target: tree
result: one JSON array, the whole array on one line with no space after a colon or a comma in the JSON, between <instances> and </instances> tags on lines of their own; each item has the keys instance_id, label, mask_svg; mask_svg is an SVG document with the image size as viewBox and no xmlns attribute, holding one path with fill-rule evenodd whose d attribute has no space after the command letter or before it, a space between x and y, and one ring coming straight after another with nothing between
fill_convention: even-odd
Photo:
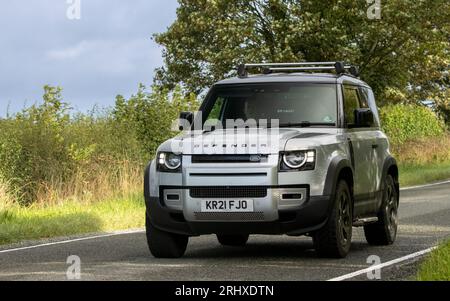
<instances>
[{"instance_id":1,"label":"tree","mask_svg":"<svg viewBox=\"0 0 450 301\"><path fill-rule=\"evenodd\" d=\"M346 60L360 66L361 77L373 87L381 102L394 90L404 93L424 84L438 81L449 65L450 15L450 2L446 0L398 0L382 1L381 20L370 20L367 15L369 5L363 0L304 1L298 0L179 0L180 6L177 11L177 20L163 33L154 35L156 42L163 46L164 66L158 69L155 80L158 85L171 89L179 84L188 92L199 93L218 79L233 75L231 71L241 62L282 62Z\"/></svg>"}]
</instances>

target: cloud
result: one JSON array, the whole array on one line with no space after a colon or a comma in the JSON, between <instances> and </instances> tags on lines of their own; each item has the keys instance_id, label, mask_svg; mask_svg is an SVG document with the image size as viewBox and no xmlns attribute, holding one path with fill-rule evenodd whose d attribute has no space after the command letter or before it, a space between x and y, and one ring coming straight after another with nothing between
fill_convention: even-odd
<instances>
[{"instance_id":1,"label":"cloud","mask_svg":"<svg viewBox=\"0 0 450 301\"><path fill-rule=\"evenodd\" d=\"M72 47L67 48L63 49L51 50L47 52L46 56L50 59L57 60L61 60L74 59L79 57L80 56L89 49L89 42L85 41L83 41L78 44Z\"/></svg>"},{"instance_id":2,"label":"cloud","mask_svg":"<svg viewBox=\"0 0 450 301\"><path fill-rule=\"evenodd\" d=\"M136 92L138 83L151 84L154 70L162 64L161 49L150 38L154 33L162 32L174 21L176 14L177 0L135 0L130 2L121 0L82 0L82 9L81 20L70 20L66 18L67 1L51 0L16 0L3 2L0 12L0 69L0 116L4 116L9 102L11 111L21 110L24 103L30 104L42 98L42 87L46 84L62 86L64 99L80 110L86 110L97 104L102 106L113 105L116 94L129 95Z\"/></svg>"},{"instance_id":3,"label":"cloud","mask_svg":"<svg viewBox=\"0 0 450 301\"><path fill-rule=\"evenodd\" d=\"M102 73L123 75L124 73L137 72L141 68L151 68L151 66L156 66L162 63L159 49L155 46L151 40L145 37L139 38L115 40L98 40L82 41L75 45L62 49L56 49L47 51L45 56L49 62L58 65L63 66L69 70L78 70L83 67L86 73L95 66L95 73L102 74Z\"/></svg>"}]
</instances>

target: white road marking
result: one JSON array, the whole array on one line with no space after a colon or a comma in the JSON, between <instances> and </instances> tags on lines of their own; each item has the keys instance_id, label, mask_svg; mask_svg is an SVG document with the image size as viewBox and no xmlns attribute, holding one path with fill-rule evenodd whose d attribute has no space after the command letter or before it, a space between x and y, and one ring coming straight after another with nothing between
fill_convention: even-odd
<instances>
[{"instance_id":1,"label":"white road marking","mask_svg":"<svg viewBox=\"0 0 450 301\"><path fill-rule=\"evenodd\" d=\"M402 188L401 187L400 191L416 189L424 188L429 187L441 185L446 184L450 184L450 180L445 181L436 183L427 184L423 185L414 186Z\"/></svg>"},{"instance_id":2,"label":"white road marking","mask_svg":"<svg viewBox=\"0 0 450 301\"><path fill-rule=\"evenodd\" d=\"M31 249L33 249L43 247L56 245L65 244L73 242L83 241L109 237L121 235L132 234L141 233L146 231L143 230L132 230L128 231L122 231L114 232L107 234L93 236L75 239L67 240L36 245L26 247L16 248L12 249L0 250L0 254Z\"/></svg>"},{"instance_id":3,"label":"white road marking","mask_svg":"<svg viewBox=\"0 0 450 301\"><path fill-rule=\"evenodd\" d=\"M437 248L438 247L433 247L402 257L377 265L351 273L347 274L334 278L327 280L330 281L341 281L353 278L361 275L366 274L375 270L381 269L392 265L412 259L418 257L422 256L431 252Z\"/></svg>"}]
</instances>

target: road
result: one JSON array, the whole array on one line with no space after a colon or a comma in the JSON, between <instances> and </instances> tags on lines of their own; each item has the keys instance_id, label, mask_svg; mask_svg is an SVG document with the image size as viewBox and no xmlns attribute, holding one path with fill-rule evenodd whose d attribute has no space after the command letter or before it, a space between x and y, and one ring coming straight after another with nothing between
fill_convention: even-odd
<instances>
[{"instance_id":1,"label":"road","mask_svg":"<svg viewBox=\"0 0 450 301\"><path fill-rule=\"evenodd\" d=\"M377 247L369 246L366 242L361 228L356 227L350 255L344 259L319 259L314 252L311 239L306 237L266 236L255 235L251 237L247 246L242 248L223 247L219 245L214 236L191 238L185 258L164 260L153 258L148 252L144 232L138 232L79 240L10 251L0 251L0 280L67 280L66 272L69 266L66 262L69 255L77 255L81 260L81 280L264 280L326 280L369 267L366 259L371 255L378 255L383 263L433 246L443 239L450 237L450 183L403 190L401 194L399 237L393 246ZM417 261L411 260L382 269L381 276L383 280L407 280L414 274ZM348 280L367 280L367 275L361 275Z\"/></svg>"}]
</instances>

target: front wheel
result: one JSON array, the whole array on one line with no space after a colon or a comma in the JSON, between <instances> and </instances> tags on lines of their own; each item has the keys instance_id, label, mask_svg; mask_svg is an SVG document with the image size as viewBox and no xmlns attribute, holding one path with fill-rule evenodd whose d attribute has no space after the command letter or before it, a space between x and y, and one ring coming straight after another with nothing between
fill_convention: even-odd
<instances>
[{"instance_id":1,"label":"front wheel","mask_svg":"<svg viewBox=\"0 0 450 301\"><path fill-rule=\"evenodd\" d=\"M352 236L353 218L352 208L353 210L351 194L347 182L343 180L340 180L337 186L332 210L325 226L313 234L313 240L316 251L321 257L342 258L346 257L350 249Z\"/></svg>"},{"instance_id":2,"label":"front wheel","mask_svg":"<svg viewBox=\"0 0 450 301\"><path fill-rule=\"evenodd\" d=\"M378 222L364 226L364 231L367 242L372 245L388 245L393 244L396 238L398 225L398 212L399 196L393 179L391 175L387 175L385 182L385 188L383 192L382 206L378 214Z\"/></svg>"},{"instance_id":3,"label":"front wheel","mask_svg":"<svg viewBox=\"0 0 450 301\"><path fill-rule=\"evenodd\" d=\"M159 258L178 258L183 256L186 250L188 242L188 236L171 233L159 230L152 225L148 217L146 217L146 233L148 245L150 251L154 257Z\"/></svg>"}]
</instances>

